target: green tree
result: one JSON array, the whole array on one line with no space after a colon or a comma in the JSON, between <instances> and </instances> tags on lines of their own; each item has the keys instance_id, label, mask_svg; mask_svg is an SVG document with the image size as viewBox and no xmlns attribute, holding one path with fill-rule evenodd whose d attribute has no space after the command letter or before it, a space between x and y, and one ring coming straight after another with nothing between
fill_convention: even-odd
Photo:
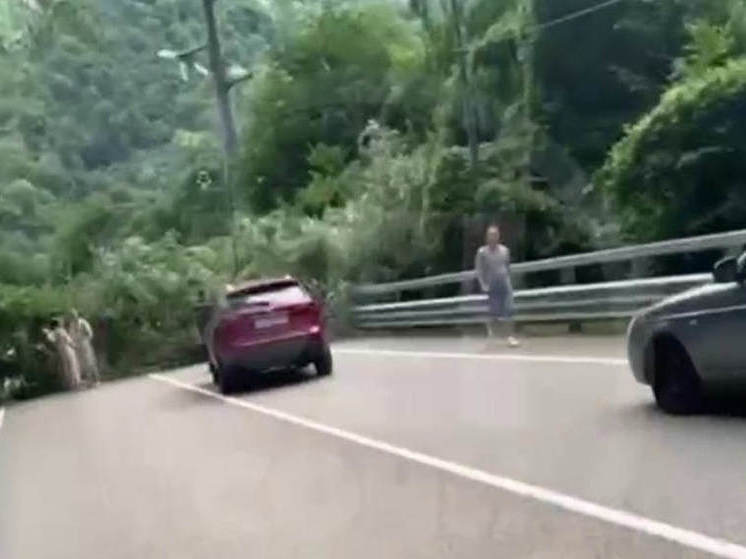
<instances>
[{"instance_id":1,"label":"green tree","mask_svg":"<svg viewBox=\"0 0 746 559\"><path fill-rule=\"evenodd\" d=\"M309 150L318 143L347 148L355 146L356 139L369 120L382 114L395 96L395 85L405 76L419 72L422 62L423 48L411 26L392 5L377 2L364 4L326 3L299 8L298 23L270 52L264 66L260 69L248 94L248 113L246 117L246 141L242 159L243 179L251 206L259 211L267 211L282 201L289 202L309 180ZM392 109L392 118L402 118Z\"/></svg>"},{"instance_id":2,"label":"green tree","mask_svg":"<svg viewBox=\"0 0 746 559\"><path fill-rule=\"evenodd\" d=\"M599 174L599 180L619 208L623 227L629 239L643 240L692 235L744 227L746 211L746 159L744 129L732 115L746 114L746 59L739 58L721 67L714 67L671 87L654 109L628 130L624 139L615 146L606 164Z\"/></svg>"}]
</instances>

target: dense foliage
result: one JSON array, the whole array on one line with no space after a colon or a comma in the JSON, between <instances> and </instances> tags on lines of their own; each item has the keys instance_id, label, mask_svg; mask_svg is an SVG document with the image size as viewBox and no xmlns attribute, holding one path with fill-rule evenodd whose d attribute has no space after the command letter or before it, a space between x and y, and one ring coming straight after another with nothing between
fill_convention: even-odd
<instances>
[{"instance_id":1,"label":"dense foliage","mask_svg":"<svg viewBox=\"0 0 746 559\"><path fill-rule=\"evenodd\" d=\"M598 178L619 210L623 230L630 239L653 239L700 234L743 227L746 208L744 133L739 121L746 111L746 7L741 3L723 3L712 20L698 20L688 25L689 43L675 65L675 80L653 109L627 130L625 138L614 147Z\"/></svg>"},{"instance_id":2,"label":"dense foliage","mask_svg":"<svg viewBox=\"0 0 746 559\"><path fill-rule=\"evenodd\" d=\"M658 106L628 131L626 138L614 148L609 161L600 176L622 210L621 216L624 229L636 239L656 239L666 236L686 236L743 227L746 213L746 132L734 115L746 115L746 59L739 59L719 68L714 68L681 83L667 92Z\"/></svg>"},{"instance_id":3,"label":"dense foliage","mask_svg":"<svg viewBox=\"0 0 746 559\"><path fill-rule=\"evenodd\" d=\"M232 89L241 145L235 157L224 157L211 79L202 75L208 57L202 52L187 66L155 56L160 49L185 50L205 41L204 5L198 0L43 0L0 3L0 309L0 377L21 374L40 392L56 384L40 331L41 323L75 305L95 322L108 375L187 358L195 340L192 306L198 293L211 293L228 281L290 272L314 283L336 301L341 314L349 283L384 281L469 267L486 223L500 219L515 257L528 259L574 252L634 239L653 239L743 227L746 205L740 117L746 109L746 8L741 0L632 0L608 4L585 0L276 0L224 0L215 3L226 61L249 69L253 77Z\"/></svg>"}]
</instances>

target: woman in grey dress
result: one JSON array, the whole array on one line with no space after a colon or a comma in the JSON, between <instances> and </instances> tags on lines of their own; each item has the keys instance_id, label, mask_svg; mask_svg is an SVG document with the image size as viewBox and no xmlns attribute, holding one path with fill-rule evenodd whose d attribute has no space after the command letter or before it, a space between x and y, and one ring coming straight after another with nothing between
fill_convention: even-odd
<instances>
[{"instance_id":1,"label":"woman in grey dress","mask_svg":"<svg viewBox=\"0 0 746 559\"><path fill-rule=\"evenodd\" d=\"M514 314L513 291L510 275L510 250L500 242L501 238L499 226L492 225L487 229L486 238L486 245L478 250L475 261L476 274L481 288L488 296L488 303L489 311L487 325L488 337L493 338L496 334L499 325L503 325L507 332L507 342L509 347L516 347L520 345L514 334L513 312Z\"/></svg>"}]
</instances>

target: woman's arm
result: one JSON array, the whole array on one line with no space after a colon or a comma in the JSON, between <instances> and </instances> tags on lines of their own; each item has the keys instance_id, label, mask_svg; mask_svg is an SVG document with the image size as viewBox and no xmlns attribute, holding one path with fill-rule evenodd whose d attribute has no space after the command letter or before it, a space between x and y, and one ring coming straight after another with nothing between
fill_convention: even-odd
<instances>
[{"instance_id":1,"label":"woman's arm","mask_svg":"<svg viewBox=\"0 0 746 559\"><path fill-rule=\"evenodd\" d=\"M63 329L62 328L59 332L60 337L61 336L64 343L73 348L77 347L75 343L67 331Z\"/></svg>"},{"instance_id":2,"label":"woman's arm","mask_svg":"<svg viewBox=\"0 0 746 559\"><path fill-rule=\"evenodd\" d=\"M94 335L93 332L92 328L87 320L81 318L81 328L83 332L83 333L87 340L92 340Z\"/></svg>"},{"instance_id":3,"label":"woman's arm","mask_svg":"<svg viewBox=\"0 0 746 559\"><path fill-rule=\"evenodd\" d=\"M42 330L45 336L50 343L54 344L55 342L55 338L54 333L46 328L43 328Z\"/></svg>"},{"instance_id":4,"label":"woman's arm","mask_svg":"<svg viewBox=\"0 0 746 559\"><path fill-rule=\"evenodd\" d=\"M483 256L481 249L477 253L475 259L475 270L478 282L479 282L480 286L483 291L488 291L488 282L487 282L485 266Z\"/></svg>"}]
</instances>

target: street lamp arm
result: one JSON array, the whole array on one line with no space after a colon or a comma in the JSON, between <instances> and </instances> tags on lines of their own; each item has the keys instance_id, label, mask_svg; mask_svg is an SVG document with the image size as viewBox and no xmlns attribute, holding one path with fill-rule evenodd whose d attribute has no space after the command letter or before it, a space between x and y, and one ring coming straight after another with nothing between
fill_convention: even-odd
<instances>
[{"instance_id":1,"label":"street lamp arm","mask_svg":"<svg viewBox=\"0 0 746 559\"><path fill-rule=\"evenodd\" d=\"M209 46L206 44L201 45L185 51L179 54L179 57L183 59L187 59L192 57L198 53L205 50Z\"/></svg>"},{"instance_id":2,"label":"street lamp arm","mask_svg":"<svg viewBox=\"0 0 746 559\"><path fill-rule=\"evenodd\" d=\"M206 77L210 75L209 71L206 67L199 63L195 62L193 66L196 71L201 75Z\"/></svg>"},{"instance_id":3,"label":"street lamp arm","mask_svg":"<svg viewBox=\"0 0 746 559\"><path fill-rule=\"evenodd\" d=\"M226 85L227 89L230 90L235 86L245 81L251 80L254 76L254 72L247 72L246 74L233 79L227 80Z\"/></svg>"},{"instance_id":4,"label":"street lamp arm","mask_svg":"<svg viewBox=\"0 0 746 559\"><path fill-rule=\"evenodd\" d=\"M169 49L161 49L156 53L159 58L170 60L178 60L187 63L191 62L196 54L206 49L208 44L204 44L193 48L182 51L176 51Z\"/></svg>"}]
</instances>

